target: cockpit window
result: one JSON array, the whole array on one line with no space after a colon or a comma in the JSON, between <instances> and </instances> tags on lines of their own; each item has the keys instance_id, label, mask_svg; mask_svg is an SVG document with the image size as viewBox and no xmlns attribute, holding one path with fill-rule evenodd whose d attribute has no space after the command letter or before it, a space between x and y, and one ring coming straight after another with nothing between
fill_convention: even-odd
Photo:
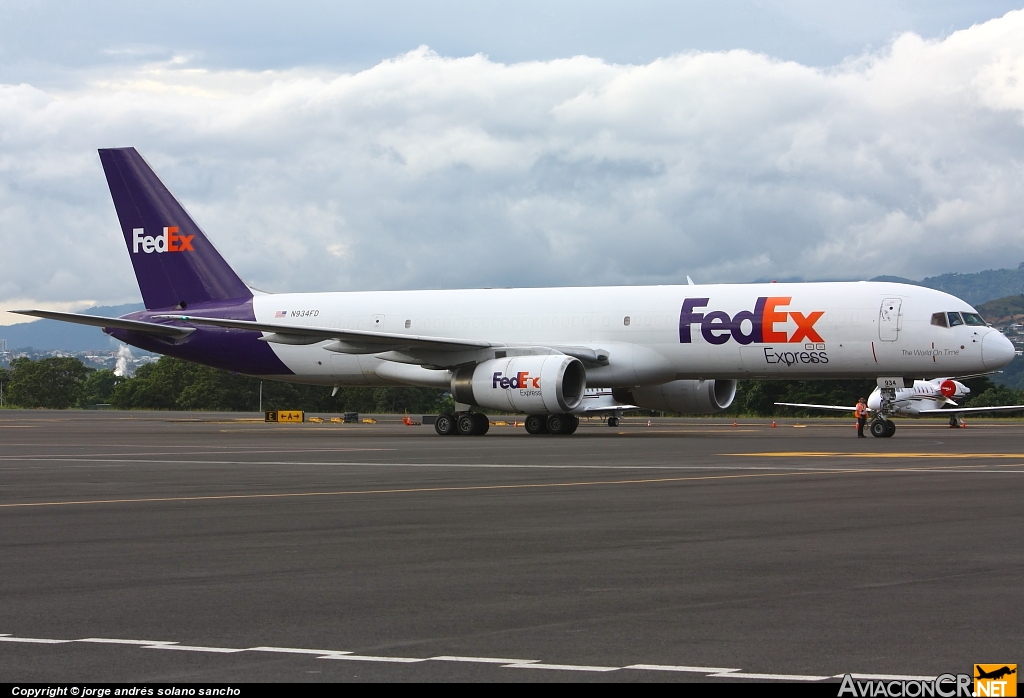
<instances>
[{"instance_id":1,"label":"cockpit window","mask_svg":"<svg viewBox=\"0 0 1024 698\"><path fill-rule=\"evenodd\" d=\"M962 319L959 313L955 312L947 312L948 321L950 327L958 326L964 324Z\"/></svg>"},{"instance_id":2,"label":"cockpit window","mask_svg":"<svg viewBox=\"0 0 1024 698\"><path fill-rule=\"evenodd\" d=\"M987 324L979 314L975 313L963 313L962 316L966 324L972 326L985 326Z\"/></svg>"},{"instance_id":3,"label":"cockpit window","mask_svg":"<svg viewBox=\"0 0 1024 698\"><path fill-rule=\"evenodd\" d=\"M943 311L938 313L934 313L931 317L931 324L937 326L948 327L946 315Z\"/></svg>"}]
</instances>

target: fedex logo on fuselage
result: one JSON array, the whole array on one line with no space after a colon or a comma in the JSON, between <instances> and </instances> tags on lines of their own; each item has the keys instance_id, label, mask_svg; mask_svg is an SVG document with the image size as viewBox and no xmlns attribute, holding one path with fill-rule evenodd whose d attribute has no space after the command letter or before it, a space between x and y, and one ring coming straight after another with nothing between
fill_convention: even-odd
<instances>
[{"instance_id":1,"label":"fedex logo on fuselage","mask_svg":"<svg viewBox=\"0 0 1024 698\"><path fill-rule=\"evenodd\" d=\"M143 228L133 228L133 253L154 253L194 251L192 241L195 235L180 235L178 226L163 227L162 235L155 236L147 236Z\"/></svg>"},{"instance_id":2,"label":"fedex logo on fuselage","mask_svg":"<svg viewBox=\"0 0 1024 698\"><path fill-rule=\"evenodd\" d=\"M502 388L503 389L540 389L540 376L530 376L529 372L519 372L511 377L504 376L503 372L499 371L493 373L492 380L492 389Z\"/></svg>"},{"instance_id":3,"label":"fedex logo on fuselage","mask_svg":"<svg viewBox=\"0 0 1024 698\"><path fill-rule=\"evenodd\" d=\"M758 297L753 310L742 310L732 316L723 311L695 312L699 308L704 308L710 303L710 298L686 298L682 305L679 324L680 343L691 343L691 325L699 323L702 337L710 344L719 345L726 343L731 338L744 345L755 343L788 343L809 342L820 343L825 342L814 328L815 323L824 315L824 311L814 311L807 314L795 311L779 310L791 302L791 297ZM791 318L797 326L790 336L784 328L780 330L776 327L785 323Z\"/></svg>"}]
</instances>

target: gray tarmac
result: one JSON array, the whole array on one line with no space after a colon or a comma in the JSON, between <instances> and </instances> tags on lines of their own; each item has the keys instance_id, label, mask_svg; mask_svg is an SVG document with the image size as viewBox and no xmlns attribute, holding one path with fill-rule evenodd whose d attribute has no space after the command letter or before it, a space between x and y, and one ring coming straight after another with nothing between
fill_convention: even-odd
<instances>
[{"instance_id":1,"label":"gray tarmac","mask_svg":"<svg viewBox=\"0 0 1024 698\"><path fill-rule=\"evenodd\" d=\"M272 425L244 415L1 410L0 415L0 636L0 681L95 681L724 681L784 676L817 679L848 673L911 676L970 671L973 662L1018 662L1024 658L1024 546L1024 422L993 420L950 430L944 421L901 421L893 439L854 439L853 420L767 420L629 419L619 428L586 422L573 437L530 436L519 426L494 426L485 437L438 437L431 427L396 423Z\"/></svg>"}]
</instances>

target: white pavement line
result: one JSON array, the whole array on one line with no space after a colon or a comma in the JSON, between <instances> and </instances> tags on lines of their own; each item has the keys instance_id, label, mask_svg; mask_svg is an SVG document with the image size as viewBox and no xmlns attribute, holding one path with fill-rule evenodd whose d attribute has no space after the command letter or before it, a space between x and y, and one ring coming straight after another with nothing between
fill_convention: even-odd
<instances>
[{"instance_id":1,"label":"white pavement line","mask_svg":"<svg viewBox=\"0 0 1024 698\"><path fill-rule=\"evenodd\" d=\"M726 673L711 674L710 677L733 678L740 678L764 680L797 681L823 681L834 677L828 676L792 675L780 674L767 674L755 673L730 672Z\"/></svg>"},{"instance_id":2,"label":"white pavement line","mask_svg":"<svg viewBox=\"0 0 1024 698\"><path fill-rule=\"evenodd\" d=\"M352 655L351 651L324 650L300 648L275 647L268 646L263 646L259 647L251 647L246 651L254 651L298 654L325 655Z\"/></svg>"},{"instance_id":3,"label":"white pavement line","mask_svg":"<svg viewBox=\"0 0 1024 698\"><path fill-rule=\"evenodd\" d=\"M172 644L154 644L152 645L144 645L143 648L199 652L222 653L236 653L246 651L245 649L231 648L208 647L202 646L191 646Z\"/></svg>"},{"instance_id":4,"label":"white pavement line","mask_svg":"<svg viewBox=\"0 0 1024 698\"><path fill-rule=\"evenodd\" d=\"M573 665L534 663L514 663L512 664L501 665L505 668L524 668L554 670L591 672L604 672L617 671L621 667Z\"/></svg>"},{"instance_id":5,"label":"white pavement line","mask_svg":"<svg viewBox=\"0 0 1024 698\"><path fill-rule=\"evenodd\" d=\"M503 658L481 657L445 656L437 656L428 658L433 661L465 662L474 663L503 664L530 664L539 662L542 660L530 660Z\"/></svg>"},{"instance_id":6,"label":"white pavement line","mask_svg":"<svg viewBox=\"0 0 1024 698\"><path fill-rule=\"evenodd\" d=\"M40 644L60 644L74 642L70 640L47 639L39 638L24 638L8 636L0 637L0 641L9 642L31 643Z\"/></svg>"},{"instance_id":7,"label":"white pavement line","mask_svg":"<svg viewBox=\"0 0 1024 698\"><path fill-rule=\"evenodd\" d=\"M109 638L83 638L74 641L81 642L107 644L119 644L144 646L159 645L168 645L179 644L175 641L151 641Z\"/></svg>"},{"instance_id":8,"label":"white pavement line","mask_svg":"<svg viewBox=\"0 0 1024 698\"><path fill-rule=\"evenodd\" d=\"M383 662L398 663L415 663L427 661L427 658L416 658L394 657L375 656L347 654L330 654L318 657L318 659L350 660L357 661Z\"/></svg>"},{"instance_id":9,"label":"white pavement line","mask_svg":"<svg viewBox=\"0 0 1024 698\"><path fill-rule=\"evenodd\" d=\"M723 674L742 671L740 669L730 668L699 667L693 666L658 665L648 664L636 664L622 668L628 669L656 671L689 672L711 674Z\"/></svg>"},{"instance_id":10,"label":"white pavement line","mask_svg":"<svg viewBox=\"0 0 1024 698\"><path fill-rule=\"evenodd\" d=\"M853 679L864 680L880 680L885 681L889 680L924 681L932 681L936 679L936 676L920 676L898 675L866 674L857 674L855 673L850 675ZM831 677L841 679L845 677L845 674L841 674Z\"/></svg>"}]
</instances>

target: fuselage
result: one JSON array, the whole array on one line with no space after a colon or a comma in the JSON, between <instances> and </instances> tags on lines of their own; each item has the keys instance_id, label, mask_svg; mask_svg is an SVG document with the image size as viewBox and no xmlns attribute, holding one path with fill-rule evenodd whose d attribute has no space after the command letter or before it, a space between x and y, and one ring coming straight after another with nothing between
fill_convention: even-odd
<instances>
[{"instance_id":1,"label":"fuselage","mask_svg":"<svg viewBox=\"0 0 1024 698\"><path fill-rule=\"evenodd\" d=\"M1008 339L977 318L970 305L948 294L918 286L877 282L825 282L621 287L587 287L262 294L240 302L190 305L189 314L264 322L489 342L496 347L588 347L606 353L607 364L587 366L586 384L594 388L654 385L680 379L827 379L902 376L925 378L981 373L998 369L1015 356ZM383 364L394 364L396 357L374 353L345 353L330 350L328 341L299 345L259 341L260 333L201 326L189 340L175 345L118 329L109 332L136 346L235 371L295 382L342 386L411 384L444 385L441 372L417 365L399 380ZM152 321L167 310L132 313L129 318ZM960 324L935 322L937 315L961 318Z\"/></svg>"}]
</instances>

